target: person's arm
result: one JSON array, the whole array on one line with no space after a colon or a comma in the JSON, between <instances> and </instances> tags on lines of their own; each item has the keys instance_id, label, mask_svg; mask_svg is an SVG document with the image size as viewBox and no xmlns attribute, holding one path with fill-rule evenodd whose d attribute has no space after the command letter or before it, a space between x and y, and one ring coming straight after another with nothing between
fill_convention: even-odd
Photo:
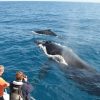
<instances>
[{"instance_id":1,"label":"person's arm","mask_svg":"<svg viewBox=\"0 0 100 100\"><path fill-rule=\"evenodd\" d=\"M4 88L7 88L9 85L8 81L7 83L3 78L0 78L0 79L2 83Z\"/></svg>"},{"instance_id":2,"label":"person's arm","mask_svg":"<svg viewBox=\"0 0 100 100\"><path fill-rule=\"evenodd\" d=\"M8 88L10 85L7 81L6 83Z\"/></svg>"},{"instance_id":3,"label":"person's arm","mask_svg":"<svg viewBox=\"0 0 100 100\"><path fill-rule=\"evenodd\" d=\"M25 77L24 78L23 82L27 82L28 80L27 76Z\"/></svg>"},{"instance_id":4,"label":"person's arm","mask_svg":"<svg viewBox=\"0 0 100 100\"><path fill-rule=\"evenodd\" d=\"M10 86L10 84L9 83L5 81L4 86L3 84L4 88L6 88Z\"/></svg>"}]
</instances>

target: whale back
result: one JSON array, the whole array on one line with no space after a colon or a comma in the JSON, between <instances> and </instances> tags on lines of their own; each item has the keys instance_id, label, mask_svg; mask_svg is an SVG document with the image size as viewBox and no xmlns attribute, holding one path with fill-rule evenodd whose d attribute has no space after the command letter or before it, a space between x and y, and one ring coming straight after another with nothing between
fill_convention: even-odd
<instances>
[{"instance_id":1,"label":"whale back","mask_svg":"<svg viewBox=\"0 0 100 100\"><path fill-rule=\"evenodd\" d=\"M52 29L48 29L44 30L36 30L35 32L39 34L43 34L47 35L58 36L52 31L50 30Z\"/></svg>"}]
</instances>

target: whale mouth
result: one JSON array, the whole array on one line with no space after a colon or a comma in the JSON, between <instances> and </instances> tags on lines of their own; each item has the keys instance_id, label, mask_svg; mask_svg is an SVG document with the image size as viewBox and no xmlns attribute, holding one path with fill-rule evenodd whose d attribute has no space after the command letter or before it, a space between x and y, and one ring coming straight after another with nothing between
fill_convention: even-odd
<instances>
[{"instance_id":1,"label":"whale mouth","mask_svg":"<svg viewBox=\"0 0 100 100\"><path fill-rule=\"evenodd\" d=\"M48 57L51 58L57 62L68 66L68 64L63 57L64 56L62 56L59 54L51 54L47 52L47 48L45 44L48 43L53 43L50 41L44 41L38 40L40 41L36 41L37 45L41 48Z\"/></svg>"}]
</instances>

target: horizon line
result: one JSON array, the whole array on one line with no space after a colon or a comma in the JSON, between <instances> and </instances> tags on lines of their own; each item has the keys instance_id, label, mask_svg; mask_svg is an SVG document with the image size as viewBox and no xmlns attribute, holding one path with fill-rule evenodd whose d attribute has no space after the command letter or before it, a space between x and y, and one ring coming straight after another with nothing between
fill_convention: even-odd
<instances>
[{"instance_id":1,"label":"horizon line","mask_svg":"<svg viewBox=\"0 0 100 100\"><path fill-rule=\"evenodd\" d=\"M44 2L67 2L80 3L100 3L100 1L95 1L97 0L93 1L87 1L89 0L85 1L75 0L76 1L72 0L0 0L0 2L6 1L4 2L9 1L9 2L12 1L23 1L21 2L28 1L26 2L31 1L36 1L34 2L38 1L41 2L39 1Z\"/></svg>"},{"instance_id":2,"label":"horizon line","mask_svg":"<svg viewBox=\"0 0 100 100\"><path fill-rule=\"evenodd\" d=\"M6 1L11 2L11 1L15 2L18 1L23 2L27 1L26 2L30 1L28 2L32 1L33 2L65 2L68 3L66 2L71 3L97 3L95 4L99 3L100 3L100 2L90 1L68 1L60 0L62 1L52 0L54 1L46 0L0 0L0 2L8 2Z\"/></svg>"}]
</instances>

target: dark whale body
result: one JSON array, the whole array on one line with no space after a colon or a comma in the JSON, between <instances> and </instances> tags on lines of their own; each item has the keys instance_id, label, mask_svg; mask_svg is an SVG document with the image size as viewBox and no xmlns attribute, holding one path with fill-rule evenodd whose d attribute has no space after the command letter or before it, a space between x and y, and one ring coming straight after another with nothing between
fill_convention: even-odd
<instances>
[{"instance_id":1,"label":"dark whale body","mask_svg":"<svg viewBox=\"0 0 100 100\"><path fill-rule=\"evenodd\" d=\"M77 85L83 90L84 90L93 95L100 96L100 74L91 66L84 61L70 49L62 46L50 41L37 41L37 43L36 41L37 45L41 45L46 48L46 51L48 55L61 55L67 63L69 65L61 65L60 68L64 73L65 71L66 76L70 79L71 79L75 82L79 84Z\"/></svg>"},{"instance_id":2,"label":"dark whale body","mask_svg":"<svg viewBox=\"0 0 100 100\"><path fill-rule=\"evenodd\" d=\"M61 48L60 47L53 44L52 43L51 41L45 41L47 42L43 43L43 46L45 46L48 54L54 55L58 54L61 55Z\"/></svg>"},{"instance_id":3,"label":"dark whale body","mask_svg":"<svg viewBox=\"0 0 100 100\"><path fill-rule=\"evenodd\" d=\"M43 34L48 35L57 36L54 32L49 29L45 29L47 30L40 30L34 31L39 34Z\"/></svg>"}]
</instances>

